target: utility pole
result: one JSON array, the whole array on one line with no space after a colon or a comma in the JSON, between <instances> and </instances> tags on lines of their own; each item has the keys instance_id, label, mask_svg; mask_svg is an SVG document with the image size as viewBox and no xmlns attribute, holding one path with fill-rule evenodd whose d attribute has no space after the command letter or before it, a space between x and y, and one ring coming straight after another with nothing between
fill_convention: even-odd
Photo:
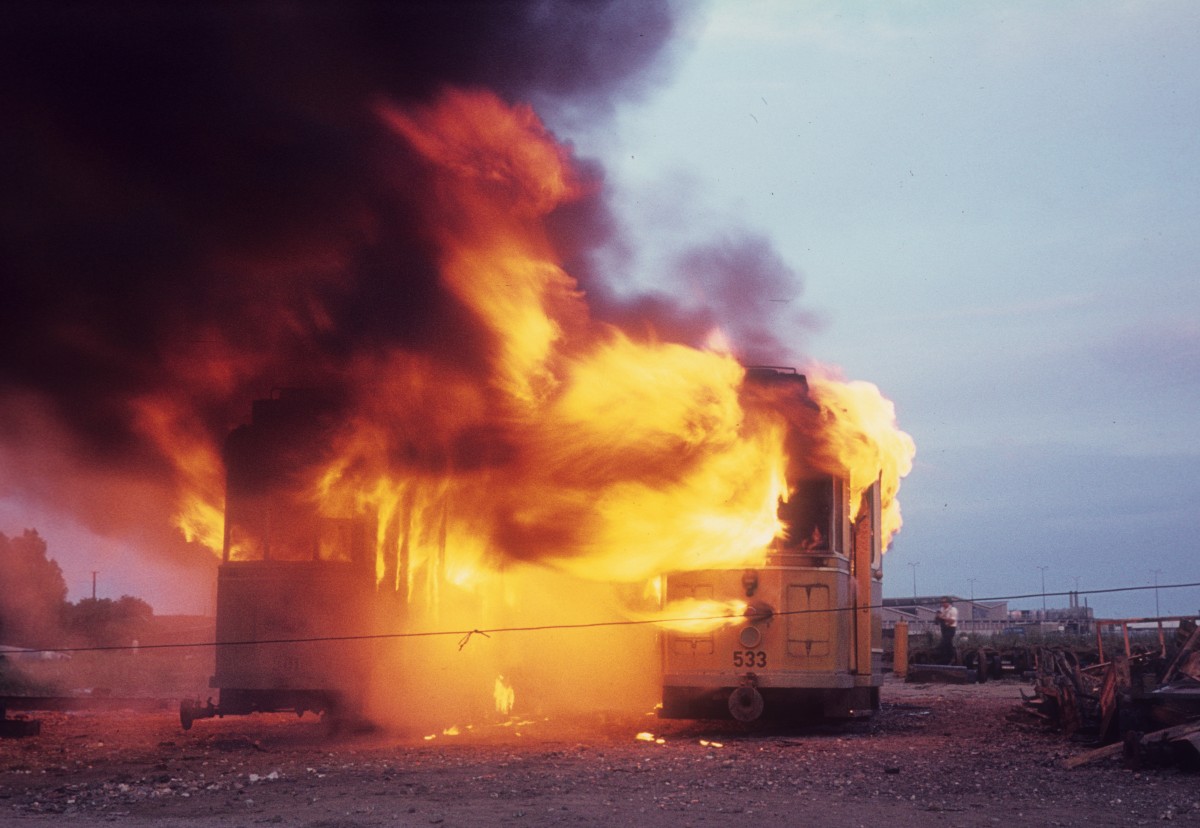
<instances>
[{"instance_id":1,"label":"utility pole","mask_svg":"<svg viewBox=\"0 0 1200 828\"><path fill-rule=\"evenodd\" d=\"M913 596L915 600L917 597L917 592L916 569L920 562L908 562L908 566L912 568L913 590Z\"/></svg>"},{"instance_id":2,"label":"utility pole","mask_svg":"<svg viewBox=\"0 0 1200 828\"><path fill-rule=\"evenodd\" d=\"M92 570L92 600L95 601L97 596L97 579L98 571Z\"/></svg>"},{"instance_id":3,"label":"utility pole","mask_svg":"<svg viewBox=\"0 0 1200 828\"><path fill-rule=\"evenodd\" d=\"M1045 571L1049 568L1048 565L1042 565L1037 567L1041 572L1041 590L1043 610L1043 620L1045 620L1046 610L1047 612L1046 601L1045 576Z\"/></svg>"},{"instance_id":4,"label":"utility pole","mask_svg":"<svg viewBox=\"0 0 1200 828\"><path fill-rule=\"evenodd\" d=\"M970 593L971 601L974 602L974 584L978 578L967 578L970 585Z\"/></svg>"},{"instance_id":5,"label":"utility pole","mask_svg":"<svg viewBox=\"0 0 1200 828\"><path fill-rule=\"evenodd\" d=\"M1161 572L1158 568L1151 571L1154 578L1155 612L1155 617L1159 617L1161 616L1159 604L1159 598L1158 577Z\"/></svg>"}]
</instances>

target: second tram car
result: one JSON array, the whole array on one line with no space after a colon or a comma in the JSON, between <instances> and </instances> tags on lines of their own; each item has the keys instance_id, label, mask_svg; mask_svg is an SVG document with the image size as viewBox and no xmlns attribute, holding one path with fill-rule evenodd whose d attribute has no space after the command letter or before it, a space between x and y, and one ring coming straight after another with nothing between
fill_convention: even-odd
<instances>
[{"instance_id":1,"label":"second tram car","mask_svg":"<svg viewBox=\"0 0 1200 828\"><path fill-rule=\"evenodd\" d=\"M323 513L310 493L312 469L320 464L336 419L336 407L316 392L289 389L253 404L251 422L232 431L225 444L226 492L224 553L217 575L215 672L209 684L219 692L218 702L185 700L180 707L181 724L187 730L195 719L270 711L323 712L349 718L362 713L372 660L370 635L378 610L370 527L364 519L339 517Z\"/></svg>"}]
</instances>

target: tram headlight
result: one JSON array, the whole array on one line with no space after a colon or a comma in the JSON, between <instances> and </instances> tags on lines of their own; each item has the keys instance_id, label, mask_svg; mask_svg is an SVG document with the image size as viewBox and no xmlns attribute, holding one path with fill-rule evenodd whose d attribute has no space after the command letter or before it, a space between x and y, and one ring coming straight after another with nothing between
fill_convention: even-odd
<instances>
[{"instance_id":1,"label":"tram headlight","mask_svg":"<svg viewBox=\"0 0 1200 828\"><path fill-rule=\"evenodd\" d=\"M739 634L739 642L742 647L749 649L758 647L762 639L762 633L756 626L750 625L741 630Z\"/></svg>"}]
</instances>

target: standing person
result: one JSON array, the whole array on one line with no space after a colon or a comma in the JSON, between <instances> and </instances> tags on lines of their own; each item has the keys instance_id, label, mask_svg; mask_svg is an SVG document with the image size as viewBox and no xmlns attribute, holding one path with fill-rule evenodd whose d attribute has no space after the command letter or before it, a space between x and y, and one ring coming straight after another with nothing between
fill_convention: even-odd
<instances>
[{"instance_id":1,"label":"standing person","mask_svg":"<svg viewBox=\"0 0 1200 828\"><path fill-rule=\"evenodd\" d=\"M955 658L954 639L957 631L958 613L949 597L942 597L941 606L936 615L936 619L941 629L941 643L939 652L948 664L952 664Z\"/></svg>"}]
</instances>

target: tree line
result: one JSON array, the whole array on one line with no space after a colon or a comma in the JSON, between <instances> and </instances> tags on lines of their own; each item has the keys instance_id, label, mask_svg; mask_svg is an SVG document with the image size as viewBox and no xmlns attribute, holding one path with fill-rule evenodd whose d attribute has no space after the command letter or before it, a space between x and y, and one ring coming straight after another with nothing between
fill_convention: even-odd
<instances>
[{"instance_id":1,"label":"tree line","mask_svg":"<svg viewBox=\"0 0 1200 828\"><path fill-rule=\"evenodd\" d=\"M21 536L9 537L0 532L0 645L34 648L47 648L81 646L126 646L146 635L153 623L153 608L144 600L126 595L116 600L87 598L74 602L67 601L68 590L58 563L48 556L47 544L35 530L25 530Z\"/></svg>"}]
</instances>

